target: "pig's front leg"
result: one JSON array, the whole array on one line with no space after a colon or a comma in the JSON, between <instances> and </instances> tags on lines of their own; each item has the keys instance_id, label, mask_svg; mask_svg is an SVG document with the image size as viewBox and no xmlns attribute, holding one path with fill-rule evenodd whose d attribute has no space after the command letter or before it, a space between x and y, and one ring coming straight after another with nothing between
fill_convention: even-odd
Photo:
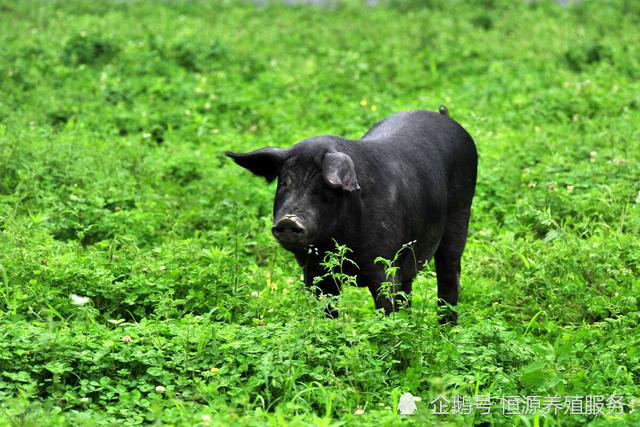
<instances>
[{"instance_id":1,"label":"pig's front leg","mask_svg":"<svg viewBox=\"0 0 640 427\"><path fill-rule=\"evenodd\" d=\"M379 280L371 281L368 287L374 300L376 310L383 308L386 316L392 312L397 311L401 308L411 305L408 299L411 291L411 280L404 281L400 282L399 280L391 278L385 278L383 273Z\"/></svg>"},{"instance_id":2,"label":"pig's front leg","mask_svg":"<svg viewBox=\"0 0 640 427\"><path fill-rule=\"evenodd\" d=\"M334 282L330 277L321 281L315 284L311 283L306 285L313 289L315 294L318 299L325 297L331 298L339 296L341 291L340 286ZM325 312L328 317L332 318L336 318L339 316L339 312L335 307L334 301L330 301L325 308Z\"/></svg>"},{"instance_id":3,"label":"pig's front leg","mask_svg":"<svg viewBox=\"0 0 640 427\"><path fill-rule=\"evenodd\" d=\"M341 290L340 284L335 281L330 277L326 277L314 284L314 278L323 276L323 271L319 264L319 258L315 257L299 257L298 260L304 271L304 282L308 289L312 290L318 299L325 297L331 298L340 296ZM326 315L331 318L336 318L340 315L333 302L329 302L325 308Z\"/></svg>"}]
</instances>

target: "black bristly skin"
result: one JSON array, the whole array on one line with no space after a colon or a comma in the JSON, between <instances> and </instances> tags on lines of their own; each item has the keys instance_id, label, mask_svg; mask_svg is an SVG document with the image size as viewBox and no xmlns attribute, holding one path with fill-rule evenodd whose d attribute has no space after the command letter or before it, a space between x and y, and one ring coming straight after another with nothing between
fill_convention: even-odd
<instances>
[{"instance_id":1,"label":"black bristly skin","mask_svg":"<svg viewBox=\"0 0 640 427\"><path fill-rule=\"evenodd\" d=\"M424 263L435 257L438 288L438 304L441 309L443 322L456 322L457 314L446 307L457 305L460 276L460 260L465 244L477 172L477 154L474 141L460 125L449 117L446 108L440 107L440 113L417 110L395 114L376 124L358 141L332 136L320 136L305 140L288 149L267 148L244 154L228 153L237 163L270 182L277 177L278 183L274 204L274 225L286 216L295 217L302 230L295 242L281 242L286 249L292 252L304 270L305 284L312 286L314 277L325 274L320 265L324 252L335 248L334 240L352 249L350 257L358 265L358 269L347 263L345 273L357 276L357 285L370 288L377 309L382 307L386 314L398 309L399 302L381 294L381 283L390 280L385 275L384 266L373 262L378 257L392 260L405 243L416 241L412 246L417 265L410 250L401 251L396 264L400 268L394 278L394 291L411 292L411 283ZM317 292L327 295L338 295L341 291L330 278L317 284ZM331 309L327 313L335 317L338 313ZM308 250L312 244L318 252Z\"/></svg>"}]
</instances>

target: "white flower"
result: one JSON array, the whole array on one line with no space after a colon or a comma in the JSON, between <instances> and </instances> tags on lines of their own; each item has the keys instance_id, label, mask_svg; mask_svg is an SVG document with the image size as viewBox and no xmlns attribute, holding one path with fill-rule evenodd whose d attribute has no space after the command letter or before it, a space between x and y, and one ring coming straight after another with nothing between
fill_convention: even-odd
<instances>
[{"instance_id":1,"label":"white flower","mask_svg":"<svg viewBox=\"0 0 640 427\"><path fill-rule=\"evenodd\" d=\"M155 387L156 392L160 393L164 393L166 390L165 386L159 385Z\"/></svg>"},{"instance_id":2,"label":"white flower","mask_svg":"<svg viewBox=\"0 0 640 427\"><path fill-rule=\"evenodd\" d=\"M404 393L400 398L397 408L401 415L411 415L417 410L416 401L421 401L421 398L414 396L410 393Z\"/></svg>"},{"instance_id":3,"label":"white flower","mask_svg":"<svg viewBox=\"0 0 640 427\"><path fill-rule=\"evenodd\" d=\"M363 415L365 412L365 410L363 408L359 407L355 410L354 415L359 416Z\"/></svg>"},{"instance_id":4,"label":"white flower","mask_svg":"<svg viewBox=\"0 0 640 427\"><path fill-rule=\"evenodd\" d=\"M90 297L85 297L74 294L71 294L70 297L72 304L79 306L82 306L86 304L90 301Z\"/></svg>"},{"instance_id":5,"label":"white flower","mask_svg":"<svg viewBox=\"0 0 640 427\"><path fill-rule=\"evenodd\" d=\"M251 294L251 296L256 297L260 296L259 295L259 292L257 291L252 291Z\"/></svg>"},{"instance_id":6,"label":"white flower","mask_svg":"<svg viewBox=\"0 0 640 427\"><path fill-rule=\"evenodd\" d=\"M131 343L132 339L131 337L127 335L122 338L123 343L127 344Z\"/></svg>"},{"instance_id":7,"label":"white flower","mask_svg":"<svg viewBox=\"0 0 640 427\"><path fill-rule=\"evenodd\" d=\"M416 242L417 244L417 240L414 240L410 241L402 245L402 249L403 248L409 247L415 244Z\"/></svg>"},{"instance_id":8,"label":"white flower","mask_svg":"<svg viewBox=\"0 0 640 427\"><path fill-rule=\"evenodd\" d=\"M79 400L84 403L85 403L90 401L91 400L87 397L83 397Z\"/></svg>"},{"instance_id":9,"label":"white flower","mask_svg":"<svg viewBox=\"0 0 640 427\"><path fill-rule=\"evenodd\" d=\"M211 421L211 416L207 414L203 415L202 415L201 419L203 423L203 424L208 425Z\"/></svg>"}]
</instances>

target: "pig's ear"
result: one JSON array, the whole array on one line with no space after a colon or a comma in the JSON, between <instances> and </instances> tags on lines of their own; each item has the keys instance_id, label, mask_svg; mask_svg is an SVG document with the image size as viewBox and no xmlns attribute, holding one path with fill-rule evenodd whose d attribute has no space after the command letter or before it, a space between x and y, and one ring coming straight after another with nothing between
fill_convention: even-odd
<instances>
[{"instance_id":1,"label":"pig's ear","mask_svg":"<svg viewBox=\"0 0 640 427\"><path fill-rule=\"evenodd\" d=\"M341 188L347 191L355 191L360 189L358 183L354 164L351 158L346 154L338 152L329 152L324 155L322 163L322 171L325 182L330 186L334 188Z\"/></svg>"},{"instance_id":2,"label":"pig's ear","mask_svg":"<svg viewBox=\"0 0 640 427\"><path fill-rule=\"evenodd\" d=\"M263 148L247 153L237 153L226 151L225 154L236 162L240 166L247 169L255 175L263 177L270 183L278 176L283 163L287 156L288 150L275 148Z\"/></svg>"}]
</instances>

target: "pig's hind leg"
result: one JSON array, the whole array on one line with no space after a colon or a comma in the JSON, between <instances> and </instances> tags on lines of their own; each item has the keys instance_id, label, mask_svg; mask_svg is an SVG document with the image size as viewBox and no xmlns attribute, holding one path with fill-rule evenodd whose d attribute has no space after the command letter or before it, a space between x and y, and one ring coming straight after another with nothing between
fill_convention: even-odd
<instances>
[{"instance_id":1,"label":"pig's hind leg","mask_svg":"<svg viewBox=\"0 0 640 427\"><path fill-rule=\"evenodd\" d=\"M437 250L434 256L437 277L438 293L438 308L441 323L457 324L457 313L449 307L457 305L460 284L461 258L466 242L470 213L470 209L467 208L448 213L447 220L441 241Z\"/></svg>"}]
</instances>

